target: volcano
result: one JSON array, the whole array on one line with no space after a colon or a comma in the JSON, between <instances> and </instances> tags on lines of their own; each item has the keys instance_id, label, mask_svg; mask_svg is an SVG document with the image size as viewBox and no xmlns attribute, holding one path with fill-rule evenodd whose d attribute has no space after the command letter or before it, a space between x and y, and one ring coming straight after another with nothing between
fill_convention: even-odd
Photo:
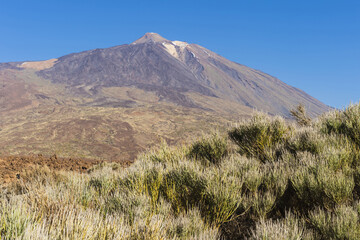
<instances>
[{"instance_id":1,"label":"volcano","mask_svg":"<svg viewBox=\"0 0 360 240\"><path fill-rule=\"evenodd\" d=\"M73 157L79 156L109 158L134 159L137 153L163 139L174 144L183 136L194 136L195 132L214 125L223 125L251 115L255 109L269 114L290 117L289 110L300 104L304 105L310 116L315 117L331 108L302 91L258 70L233 62L201 46L181 41L170 41L155 33L147 33L133 43L75 53L44 61L31 61L0 63L0 116L0 153L42 152Z\"/></svg>"}]
</instances>

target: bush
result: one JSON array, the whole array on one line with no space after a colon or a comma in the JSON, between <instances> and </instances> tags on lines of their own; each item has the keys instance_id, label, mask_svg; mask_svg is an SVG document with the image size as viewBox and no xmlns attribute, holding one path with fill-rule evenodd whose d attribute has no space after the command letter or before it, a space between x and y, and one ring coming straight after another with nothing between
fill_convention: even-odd
<instances>
[{"instance_id":1,"label":"bush","mask_svg":"<svg viewBox=\"0 0 360 240\"><path fill-rule=\"evenodd\" d=\"M190 146L170 147L164 143L161 147L139 157L137 161L128 168L105 163L93 168L86 175L72 172L56 172L46 169L35 168L25 174L13 185L4 187L0 193L0 239L7 239L279 239L358 239L360 234L360 153L359 149L360 131L360 106L351 106L343 112L335 111L307 126L288 125L282 118L259 115L231 130L228 135L239 151L232 151L227 138L217 134L201 139Z\"/></svg>"},{"instance_id":2,"label":"bush","mask_svg":"<svg viewBox=\"0 0 360 240\"><path fill-rule=\"evenodd\" d=\"M351 139L356 145L358 149L360 146L360 104L356 105L351 105L343 111L334 111L329 113L323 117L320 121L321 129L324 133L329 134L334 133L343 135Z\"/></svg>"},{"instance_id":3,"label":"bush","mask_svg":"<svg viewBox=\"0 0 360 240\"><path fill-rule=\"evenodd\" d=\"M149 151L149 153L139 157L154 163L171 164L171 163L176 164L183 160L186 156L186 150L182 147L175 148L168 146L168 144L164 141L162 141L161 145L159 148Z\"/></svg>"},{"instance_id":4,"label":"bush","mask_svg":"<svg viewBox=\"0 0 360 240\"><path fill-rule=\"evenodd\" d=\"M308 115L307 117L306 111L304 105L301 104L297 106L296 109L291 110L290 112L291 116L293 116L298 124L301 126L310 126L311 124L311 119Z\"/></svg>"},{"instance_id":5,"label":"bush","mask_svg":"<svg viewBox=\"0 0 360 240\"><path fill-rule=\"evenodd\" d=\"M331 210L337 204L345 203L349 201L353 198L354 182L353 176L339 171L336 172L330 169L326 165L319 163L312 163L317 165L298 168L291 180L298 196L307 207L323 206Z\"/></svg>"},{"instance_id":6,"label":"bush","mask_svg":"<svg viewBox=\"0 0 360 240\"><path fill-rule=\"evenodd\" d=\"M207 185L203 199L200 206L201 211L204 218L207 223L212 224L218 227L225 222L230 221L234 218L236 218L236 213L239 208L242 204L243 196L242 189L243 185L243 181L229 172L218 170L220 169L216 169L208 172L209 177L208 178Z\"/></svg>"},{"instance_id":7,"label":"bush","mask_svg":"<svg viewBox=\"0 0 360 240\"><path fill-rule=\"evenodd\" d=\"M213 134L211 137L203 138L200 140L193 143L190 148L188 156L199 160L204 161L215 164L219 164L222 159L228 155L228 148L227 139L218 135L219 134Z\"/></svg>"},{"instance_id":8,"label":"bush","mask_svg":"<svg viewBox=\"0 0 360 240\"><path fill-rule=\"evenodd\" d=\"M357 210L350 206L343 205L339 205L333 212L330 212L320 208L310 213L309 218L312 226L316 231L318 235L318 238L325 239L347 239L352 240L359 239L360 234L359 217Z\"/></svg>"},{"instance_id":9,"label":"bush","mask_svg":"<svg viewBox=\"0 0 360 240\"><path fill-rule=\"evenodd\" d=\"M301 153L306 152L310 153L314 155L319 155L323 150L326 144L326 137L328 136L323 136L323 134L318 133L315 129L311 128L306 128L298 130L297 130L293 137L289 140L285 148L297 158L297 154Z\"/></svg>"},{"instance_id":10,"label":"bush","mask_svg":"<svg viewBox=\"0 0 360 240\"><path fill-rule=\"evenodd\" d=\"M266 116L262 115L257 115L248 122L241 123L239 126L233 129L228 133L231 140L237 144L239 153L248 157L254 157L258 159L263 162L269 161L278 160L281 155L282 145L286 143L292 134L292 128L285 123L284 119L279 117L272 119Z\"/></svg>"},{"instance_id":11,"label":"bush","mask_svg":"<svg viewBox=\"0 0 360 240\"><path fill-rule=\"evenodd\" d=\"M250 239L255 239L253 240L260 239L274 240L283 239L291 240L310 239L314 239L313 233L305 228L305 224L296 216L288 212L284 219L278 220L269 220L261 219L256 225L255 230L252 230Z\"/></svg>"},{"instance_id":12,"label":"bush","mask_svg":"<svg viewBox=\"0 0 360 240\"><path fill-rule=\"evenodd\" d=\"M165 197L172 205L173 210L177 214L199 204L202 200L205 193L206 185L206 180L196 172L191 169L184 167L180 167L179 169L175 169L168 172L164 177L162 188L162 192Z\"/></svg>"}]
</instances>

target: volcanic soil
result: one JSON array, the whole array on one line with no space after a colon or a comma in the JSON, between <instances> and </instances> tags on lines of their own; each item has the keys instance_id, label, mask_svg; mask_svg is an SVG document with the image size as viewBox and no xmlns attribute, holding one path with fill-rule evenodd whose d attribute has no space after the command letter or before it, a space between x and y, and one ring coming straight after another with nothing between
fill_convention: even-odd
<instances>
[{"instance_id":1,"label":"volcanic soil","mask_svg":"<svg viewBox=\"0 0 360 240\"><path fill-rule=\"evenodd\" d=\"M59 158L54 155L50 157L39 155L35 155L31 156L14 156L4 157L0 158L0 185L5 185L14 181L22 178L22 174L38 167L46 167L51 170L60 171L62 170L67 171L72 171L76 172L85 173L93 166L101 163L103 161L97 160L82 159L64 158ZM126 166L130 164L129 162L121 162L122 165Z\"/></svg>"}]
</instances>

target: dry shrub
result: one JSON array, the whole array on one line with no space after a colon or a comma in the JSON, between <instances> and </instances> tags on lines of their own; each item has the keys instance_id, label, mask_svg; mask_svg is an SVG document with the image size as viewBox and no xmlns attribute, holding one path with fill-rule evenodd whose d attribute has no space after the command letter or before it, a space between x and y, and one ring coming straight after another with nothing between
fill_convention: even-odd
<instances>
[{"instance_id":1,"label":"dry shrub","mask_svg":"<svg viewBox=\"0 0 360 240\"><path fill-rule=\"evenodd\" d=\"M301 104L297 106L296 109L294 109L290 110L291 117L292 115L300 126L310 126L312 121L311 122L311 118L307 115L306 110L304 105Z\"/></svg>"},{"instance_id":2,"label":"dry shrub","mask_svg":"<svg viewBox=\"0 0 360 240\"><path fill-rule=\"evenodd\" d=\"M278 160L279 156L281 153L281 145L285 144L290 138L292 134L292 129L281 117L271 118L262 114L258 114L250 120L248 122L244 122L230 131L229 132L229 136L232 141L237 144L239 153L248 157L253 157L258 159L263 162L270 161Z\"/></svg>"},{"instance_id":3,"label":"dry shrub","mask_svg":"<svg viewBox=\"0 0 360 240\"><path fill-rule=\"evenodd\" d=\"M86 174L56 172L40 168L21 174L21 178L13 185L0 192L0 239L247 239L358 239L359 234L360 190L360 106L356 105L340 111L330 113L311 124L291 125L281 118L258 115L230 130L228 136L236 145L238 152L230 151L228 139L218 134L203 138L188 146L170 147L164 143L161 147L142 155L134 164L127 168L112 164L102 164L93 168Z\"/></svg>"},{"instance_id":4,"label":"dry shrub","mask_svg":"<svg viewBox=\"0 0 360 240\"><path fill-rule=\"evenodd\" d=\"M213 134L212 136L204 138L193 143L190 147L189 153L189 157L192 157L198 160L202 161L206 163L219 164L222 159L228 155L228 146L227 139L223 137L222 137L218 134Z\"/></svg>"}]
</instances>

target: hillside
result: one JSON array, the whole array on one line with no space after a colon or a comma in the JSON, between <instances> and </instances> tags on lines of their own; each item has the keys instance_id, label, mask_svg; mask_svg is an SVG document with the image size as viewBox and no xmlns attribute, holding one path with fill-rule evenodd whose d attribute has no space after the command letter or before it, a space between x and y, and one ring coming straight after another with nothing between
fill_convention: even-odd
<instances>
[{"instance_id":1,"label":"hillside","mask_svg":"<svg viewBox=\"0 0 360 240\"><path fill-rule=\"evenodd\" d=\"M232 121L249 117L255 108L271 115L279 114L289 118L289 110L302 103L313 118L327 110L329 107L300 90L290 86L267 74L230 61L198 45L184 42L168 40L155 33L148 33L133 43L102 49L90 50L44 61L0 63L0 154L15 154L42 153L48 155L56 154L66 157L78 157L119 160L135 159L138 153L158 143L163 139L172 144L187 140L211 128L223 128Z\"/></svg>"}]
</instances>

